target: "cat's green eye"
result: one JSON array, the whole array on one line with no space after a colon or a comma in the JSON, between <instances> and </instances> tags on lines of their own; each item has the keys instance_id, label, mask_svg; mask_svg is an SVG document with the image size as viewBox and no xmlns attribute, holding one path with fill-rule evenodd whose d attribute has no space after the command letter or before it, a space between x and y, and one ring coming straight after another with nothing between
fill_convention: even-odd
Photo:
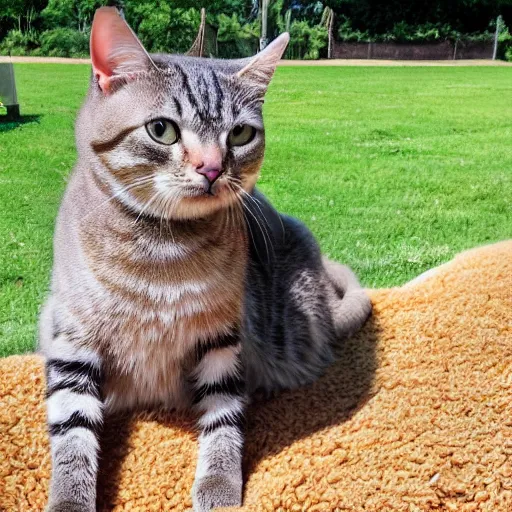
<instances>
[{"instance_id":1,"label":"cat's green eye","mask_svg":"<svg viewBox=\"0 0 512 512\"><path fill-rule=\"evenodd\" d=\"M157 142L163 144L169 145L173 144L178 141L179 137L179 130L176 124L170 120L164 119L156 119L146 124L146 128L151 138Z\"/></svg>"},{"instance_id":2,"label":"cat's green eye","mask_svg":"<svg viewBox=\"0 0 512 512\"><path fill-rule=\"evenodd\" d=\"M239 125L236 125L230 132L228 136L228 141L230 146L241 146L247 144L253 140L256 134L256 129L250 125L243 124Z\"/></svg>"}]
</instances>

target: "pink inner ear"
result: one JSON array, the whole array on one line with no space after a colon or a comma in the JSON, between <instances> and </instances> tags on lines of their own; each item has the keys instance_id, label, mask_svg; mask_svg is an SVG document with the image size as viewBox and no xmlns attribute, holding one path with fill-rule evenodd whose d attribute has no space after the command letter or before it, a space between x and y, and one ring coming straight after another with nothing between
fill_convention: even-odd
<instances>
[{"instance_id":1,"label":"pink inner ear","mask_svg":"<svg viewBox=\"0 0 512 512\"><path fill-rule=\"evenodd\" d=\"M286 32L280 35L263 50L254 57L242 70L238 72L238 77L247 77L260 84L265 87L267 86L271 79L278 63L286 49L290 38L289 34Z\"/></svg>"},{"instance_id":2,"label":"pink inner ear","mask_svg":"<svg viewBox=\"0 0 512 512\"><path fill-rule=\"evenodd\" d=\"M105 7L97 10L95 14L91 32L90 49L92 63L94 74L98 79L100 88L107 93L109 86L109 79L114 73L114 71L110 57L113 47L113 37L116 30L116 21L120 18L115 8L111 7Z\"/></svg>"},{"instance_id":3,"label":"pink inner ear","mask_svg":"<svg viewBox=\"0 0 512 512\"><path fill-rule=\"evenodd\" d=\"M149 68L152 63L151 59L136 36L119 14L116 8L110 7L102 7L96 11L91 32L90 50L94 74L98 79L100 88L105 92L109 91L112 77L121 74L129 76Z\"/></svg>"}]
</instances>

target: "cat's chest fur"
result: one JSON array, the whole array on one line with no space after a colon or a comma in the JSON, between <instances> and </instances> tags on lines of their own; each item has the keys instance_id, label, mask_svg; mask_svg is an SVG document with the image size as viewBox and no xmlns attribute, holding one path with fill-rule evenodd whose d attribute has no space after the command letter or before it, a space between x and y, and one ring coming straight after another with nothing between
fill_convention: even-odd
<instances>
[{"instance_id":1,"label":"cat's chest fur","mask_svg":"<svg viewBox=\"0 0 512 512\"><path fill-rule=\"evenodd\" d=\"M189 399L187 380L187 365L198 345L218 336L240 323L244 289L245 261L243 232L217 233L213 231L186 231L180 235L157 231L151 226L143 226L137 231L129 231L121 225L110 225L99 231L84 230L81 239L84 255L91 273L91 282L87 290L95 312L88 320L95 333L94 340L104 360L105 372L105 396L107 409L144 407L162 404L168 407L185 407Z\"/></svg>"}]
</instances>

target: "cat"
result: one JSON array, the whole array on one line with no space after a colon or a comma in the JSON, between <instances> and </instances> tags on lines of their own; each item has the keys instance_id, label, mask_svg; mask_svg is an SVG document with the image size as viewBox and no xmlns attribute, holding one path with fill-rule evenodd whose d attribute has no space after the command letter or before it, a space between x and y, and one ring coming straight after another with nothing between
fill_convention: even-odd
<instances>
[{"instance_id":1,"label":"cat","mask_svg":"<svg viewBox=\"0 0 512 512\"><path fill-rule=\"evenodd\" d=\"M143 408L189 409L198 414L199 452L191 499L196 512L210 511L213 507L241 505L244 412L252 395L303 386L316 380L333 360L341 339L360 329L372 311L370 301L353 273L346 267L321 257L317 242L302 222L278 213L255 187L264 155L263 100L268 85L290 38L284 33L252 59L222 60L170 55L149 55L115 8L103 7L95 13L91 36L92 77L88 95L76 122L78 158L59 211L54 238L54 262L50 294L41 312L38 343L46 361L48 424L53 465L47 512L90 512L96 510L96 487L100 434L104 418L121 410Z\"/></svg>"}]
</instances>

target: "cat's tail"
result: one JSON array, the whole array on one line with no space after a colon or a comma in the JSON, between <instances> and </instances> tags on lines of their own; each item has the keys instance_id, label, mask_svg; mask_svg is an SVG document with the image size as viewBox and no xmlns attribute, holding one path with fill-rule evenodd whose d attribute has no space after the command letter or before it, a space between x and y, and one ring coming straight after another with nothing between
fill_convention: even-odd
<instances>
[{"instance_id":1,"label":"cat's tail","mask_svg":"<svg viewBox=\"0 0 512 512\"><path fill-rule=\"evenodd\" d=\"M327 259L323 256L323 265L332 284L336 292L336 298L333 302L332 307L332 311L336 333L339 338L345 338L353 334L361 328L371 314L372 310L372 305L369 297L350 268L339 263Z\"/></svg>"}]
</instances>

